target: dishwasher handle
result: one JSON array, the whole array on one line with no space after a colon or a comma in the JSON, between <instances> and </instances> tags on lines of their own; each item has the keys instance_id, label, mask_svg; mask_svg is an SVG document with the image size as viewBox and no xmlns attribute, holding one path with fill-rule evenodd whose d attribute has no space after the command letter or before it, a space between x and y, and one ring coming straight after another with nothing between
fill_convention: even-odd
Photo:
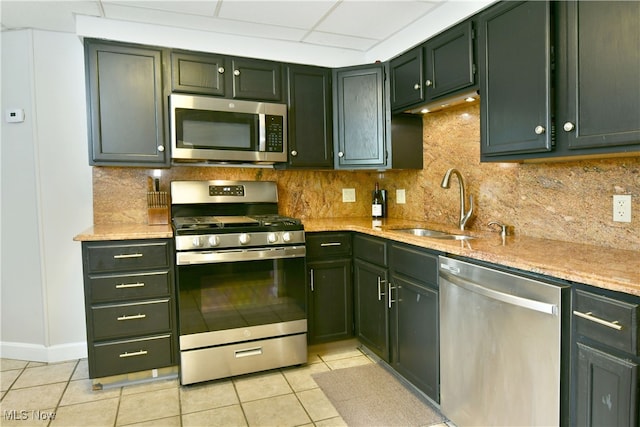
<instances>
[{"instance_id":1,"label":"dishwasher handle","mask_svg":"<svg viewBox=\"0 0 640 427\"><path fill-rule=\"evenodd\" d=\"M487 288L458 276L454 275L440 269L439 276L450 283L475 293L506 303L547 314L557 316L559 312L557 304L551 304L514 295Z\"/></svg>"}]
</instances>

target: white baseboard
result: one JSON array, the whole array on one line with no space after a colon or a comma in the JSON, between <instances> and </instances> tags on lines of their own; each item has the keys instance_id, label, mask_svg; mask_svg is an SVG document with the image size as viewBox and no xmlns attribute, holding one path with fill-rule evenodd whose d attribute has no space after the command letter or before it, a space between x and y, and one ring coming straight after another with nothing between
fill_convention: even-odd
<instances>
[{"instance_id":1,"label":"white baseboard","mask_svg":"<svg viewBox=\"0 0 640 427\"><path fill-rule=\"evenodd\" d=\"M50 363L86 358L87 352L86 342L81 342L57 345L47 347L43 345L26 343L8 342L0 342L0 356L3 358Z\"/></svg>"}]
</instances>

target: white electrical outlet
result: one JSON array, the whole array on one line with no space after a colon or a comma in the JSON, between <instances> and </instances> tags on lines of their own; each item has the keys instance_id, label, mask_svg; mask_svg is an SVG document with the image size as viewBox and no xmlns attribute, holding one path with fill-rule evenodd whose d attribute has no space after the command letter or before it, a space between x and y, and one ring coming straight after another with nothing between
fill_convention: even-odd
<instances>
[{"instance_id":1,"label":"white electrical outlet","mask_svg":"<svg viewBox=\"0 0 640 427\"><path fill-rule=\"evenodd\" d=\"M618 222L631 222L631 195L613 195L613 221Z\"/></svg>"},{"instance_id":2,"label":"white electrical outlet","mask_svg":"<svg viewBox=\"0 0 640 427\"><path fill-rule=\"evenodd\" d=\"M343 189L342 190L342 201L345 202L355 202L356 200L356 194L355 189L351 188L345 188Z\"/></svg>"},{"instance_id":3,"label":"white electrical outlet","mask_svg":"<svg viewBox=\"0 0 640 427\"><path fill-rule=\"evenodd\" d=\"M405 204L406 202L406 194L405 189L396 189L396 203L399 204Z\"/></svg>"}]
</instances>

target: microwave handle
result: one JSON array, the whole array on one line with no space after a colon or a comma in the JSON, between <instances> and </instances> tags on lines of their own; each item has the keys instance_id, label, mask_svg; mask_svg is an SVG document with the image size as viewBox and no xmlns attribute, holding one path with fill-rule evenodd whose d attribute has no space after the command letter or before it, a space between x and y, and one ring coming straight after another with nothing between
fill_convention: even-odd
<instances>
[{"instance_id":1,"label":"microwave handle","mask_svg":"<svg viewBox=\"0 0 640 427\"><path fill-rule=\"evenodd\" d=\"M266 115L264 114L259 114L259 152L265 152L266 150Z\"/></svg>"}]
</instances>

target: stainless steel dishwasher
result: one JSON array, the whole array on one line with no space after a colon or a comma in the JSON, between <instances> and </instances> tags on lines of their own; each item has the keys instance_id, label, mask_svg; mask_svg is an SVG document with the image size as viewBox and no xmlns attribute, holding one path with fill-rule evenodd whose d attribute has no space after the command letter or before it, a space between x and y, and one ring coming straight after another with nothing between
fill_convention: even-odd
<instances>
[{"instance_id":1,"label":"stainless steel dishwasher","mask_svg":"<svg viewBox=\"0 0 640 427\"><path fill-rule=\"evenodd\" d=\"M567 393L561 391L561 376L566 375L567 352L563 350L561 341L563 329L567 329L568 316L563 314L563 300L570 297L570 287L533 279L451 258L439 256L441 376L441 410L457 427L472 426L555 426L564 424L561 403Z\"/></svg>"}]
</instances>

